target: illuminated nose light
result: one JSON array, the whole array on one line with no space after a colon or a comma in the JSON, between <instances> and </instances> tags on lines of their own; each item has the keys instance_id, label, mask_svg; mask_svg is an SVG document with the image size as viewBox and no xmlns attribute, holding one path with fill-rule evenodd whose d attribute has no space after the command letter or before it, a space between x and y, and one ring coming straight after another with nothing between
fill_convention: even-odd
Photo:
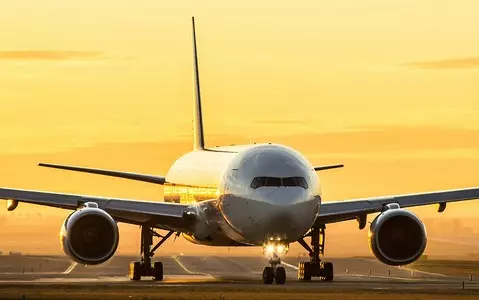
<instances>
[{"instance_id":1,"label":"illuminated nose light","mask_svg":"<svg viewBox=\"0 0 479 300\"><path fill-rule=\"evenodd\" d=\"M265 256L270 257L274 255L280 256L284 255L288 252L289 248L289 245L281 243L268 242L268 243L263 246Z\"/></svg>"},{"instance_id":2,"label":"illuminated nose light","mask_svg":"<svg viewBox=\"0 0 479 300\"><path fill-rule=\"evenodd\" d=\"M275 250L275 246L271 244L269 245L267 245L265 251L265 252L269 254L273 254Z\"/></svg>"}]
</instances>

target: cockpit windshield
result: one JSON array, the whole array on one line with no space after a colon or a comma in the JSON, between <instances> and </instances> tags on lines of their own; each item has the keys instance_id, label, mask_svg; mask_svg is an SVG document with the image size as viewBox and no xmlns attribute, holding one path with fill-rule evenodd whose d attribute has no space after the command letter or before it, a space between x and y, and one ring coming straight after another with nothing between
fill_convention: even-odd
<instances>
[{"instance_id":1,"label":"cockpit windshield","mask_svg":"<svg viewBox=\"0 0 479 300\"><path fill-rule=\"evenodd\" d=\"M255 177L252 182L250 186L251 188L256 189L260 187L266 186L271 187L278 187L282 186L289 187L298 186L307 189L308 187L307 183L304 177L287 177L283 178L273 177Z\"/></svg>"}]
</instances>

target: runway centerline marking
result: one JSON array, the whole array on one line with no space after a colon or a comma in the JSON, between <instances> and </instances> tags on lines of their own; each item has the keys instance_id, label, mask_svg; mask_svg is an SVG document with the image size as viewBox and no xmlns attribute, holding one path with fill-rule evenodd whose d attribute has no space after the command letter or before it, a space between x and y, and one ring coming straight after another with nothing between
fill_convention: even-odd
<instances>
[{"instance_id":1,"label":"runway centerline marking","mask_svg":"<svg viewBox=\"0 0 479 300\"><path fill-rule=\"evenodd\" d=\"M72 264L63 272L61 273L67 275L69 274L77 267L78 263L74 262L72 262Z\"/></svg>"},{"instance_id":2,"label":"runway centerline marking","mask_svg":"<svg viewBox=\"0 0 479 300\"><path fill-rule=\"evenodd\" d=\"M297 266L293 265L290 264L283 261L282 260L282 264L295 270L298 270L299 268Z\"/></svg>"},{"instance_id":3,"label":"runway centerline marking","mask_svg":"<svg viewBox=\"0 0 479 300\"><path fill-rule=\"evenodd\" d=\"M176 256L172 256L172 257L175 261L183 270L189 274L199 274L194 272L193 272L186 267L178 258L178 256L174 255Z\"/></svg>"},{"instance_id":4,"label":"runway centerline marking","mask_svg":"<svg viewBox=\"0 0 479 300\"><path fill-rule=\"evenodd\" d=\"M213 275L201 272L194 272L189 269L179 260L178 256L174 255L172 257L179 266L186 272L191 275L200 275L209 276L215 278Z\"/></svg>"}]
</instances>

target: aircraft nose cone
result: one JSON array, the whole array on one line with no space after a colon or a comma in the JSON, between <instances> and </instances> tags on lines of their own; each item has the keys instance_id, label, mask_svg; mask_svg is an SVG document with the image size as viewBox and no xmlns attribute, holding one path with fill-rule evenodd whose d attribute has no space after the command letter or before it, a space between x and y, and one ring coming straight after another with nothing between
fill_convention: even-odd
<instances>
[{"instance_id":1,"label":"aircraft nose cone","mask_svg":"<svg viewBox=\"0 0 479 300\"><path fill-rule=\"evenodd\" d=\"M289 206L299 204L308 200L308 195L307 191L301 188L291 188L277 187L272 189L269 191L265 191L261 194L264 201L274 206L280 207Z\"/></svg>"},{"instance_id":2,"label":"aircraft nose cone","mask_svg":"<svg viewBox=\"0 0 479 300\"><path fill-rule=\"evenodd\" d=\"M267 144L255 146L238 153L230 164L229 169L224 175L222 179L224 190L219 203L219 207L226 222L233 231L230 235L235 238L240 237L247 243L254 244L260 244L274 236L286 242L292 242L302 237L312 226L318 213L320 198L319 182L308 161L297 152L284 146Z\"/></svg>"},{"instance_id":3,"label":"aircraft nose cone","mask_svg":"<svg viewBox=\"0 0 479 300\"><path fill-rule=\"evenodd\" d=\"M318 210L317 202L309 198L309 194L303 188L282 188L280 187L268 194L264 199L265 205L264 223L267 238L274 238L289 239L296 235L300 234L299 232L308 230L313 222Z\"/></svg>"},{"instance_id":4,"label":"aircraft nose cone","mask_svg":"<svg viewBox=\"0 0 479 300\"><path fill-rule=\"evenodd\" d=\"M251 242L260 243L271 238L278 239L288 242L292 242L302 237L311 227L314 221L318 211L319 199L316 197L310 197L308 193L293 189L278 187L280 188L272 188L267 193L263 193L261 198L252 199L232 196L225 197L222 202L222 212L229 224L246 239Z\"/></svg>"}]
</instances>

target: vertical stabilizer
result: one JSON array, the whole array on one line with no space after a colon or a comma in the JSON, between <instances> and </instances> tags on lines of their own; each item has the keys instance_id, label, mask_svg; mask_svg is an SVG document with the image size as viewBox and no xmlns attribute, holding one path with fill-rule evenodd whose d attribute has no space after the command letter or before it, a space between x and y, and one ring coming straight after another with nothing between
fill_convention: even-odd
<instances>
[{"instance_id":1,"label":"vertical stabilizer","mask_svg":"<svg viewBox=\"0 0 479 300\"><path fill-rule=\"evenodd\" d=\"M194 150L201 150L205 148L203 129L202 109L201 104L200 84L198 63L197 46L196 39L195 20L192 16L193 41L194 63L195 92L194 113L193 117L194 135Z\"/></svg>"}]
</instances>

